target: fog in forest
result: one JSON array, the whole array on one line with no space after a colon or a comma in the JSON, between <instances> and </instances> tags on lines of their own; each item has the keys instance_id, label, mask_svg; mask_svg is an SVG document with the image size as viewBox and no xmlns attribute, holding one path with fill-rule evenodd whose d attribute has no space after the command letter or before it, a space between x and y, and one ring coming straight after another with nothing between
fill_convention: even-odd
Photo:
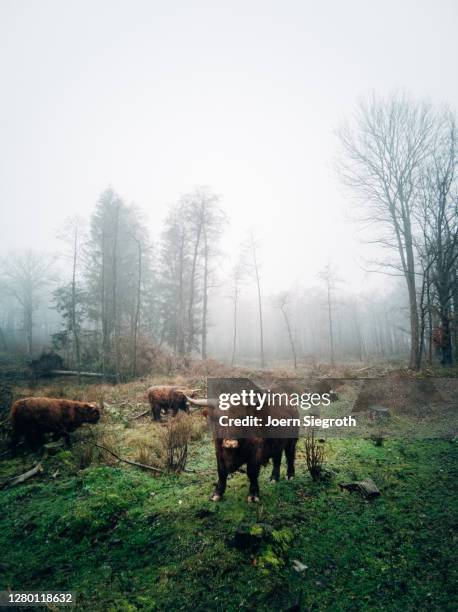
<instances>
[{"instance_id":1,"label":"fog in forest","mask_svg":"<svg viewBox=\"0 0 458 612\"><path fill-rule=\"evenodd\" d=\"M424 361L453 362L457 349L457 200L455 110L458 104L458 81L453 78L458 47L455 30L456 3L440 2L380 2L376 20L373 3L265 3L105 2L2 2L0 28L6 51L0 57L2 80L0 165L0 354L34 359L43 351L56 351L68 369L102 371L125 379L193 358L222 360L232 365L302 367L312 360L332 362L390 359L416 367Z\"/></svg>"}]
</instances>

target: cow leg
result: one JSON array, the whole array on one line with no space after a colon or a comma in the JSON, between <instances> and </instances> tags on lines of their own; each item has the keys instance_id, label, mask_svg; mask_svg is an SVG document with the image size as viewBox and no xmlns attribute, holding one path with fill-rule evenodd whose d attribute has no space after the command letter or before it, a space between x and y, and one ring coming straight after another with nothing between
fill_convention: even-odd
<instances>
[{"instance_id":1,"label":"cow leg","mask_svg":"<svg viewBox=\"0 0 458 612\"><path fill-rule=\"evenodd\" d=\"M289 442L285 448L285 453L287 461L287 479L290 480L294 477L295 473L295 457L297 440L295 439Z\"/></svg>"},{"instance_id":2,"label":"cow leg","mask_svg":"<svg viewBox=\"0 0 458 612\"><path fill-rule=\"evenodd\" d=\"M37 451L42 445L44 441L43 439L43 435L40 433L35 432L25 433L26 445L33 451Z\"/></svg>"},{"instance_id":3,"label":"cow leg","mask_svg":"<svg viewBox=\"0 0 458 612\"><path fill-rule=\"evenodd\" d=\"M247 475L249 479L250 483L249 488L249 494L247 500L249 502L259 502L259 489L258 478L260 470L260 465L256 461L252 460L247 463Z\"/></svg>"},{"instance_id":4,"label":"cow leg","mask_svg":"<svg viewBox=\"0 0 458 612\"><path fill-rule=\"evenodd\" d=\"M19 432L14 429L13 428L10 444L11 454L14 458L17 454L17 447L21 436Z\"/></svg>"},{"instance_id":5,"label":"cow leg","mask_svg":"<svg viewBox=\"0 0 458 612\"><path fill-rule=\"evenodd\" d=\"M225 467L218 462L218 482L210 498L213 501L220 501L225 493L228 473Z\"/></svg>"},{"instance_id":6,"label":"cow leg","mask_svg":"<svg viewBox=\"0 0 458 612\"><path fill-rule=\"evenodd\" d=\"M280 470L282 455L282 450L280 449L279 451L275 452L272 458L273 467L271 476L270 478L271 482L275 483L279 481L280 477Z\"/></svg>"}]
</instances>

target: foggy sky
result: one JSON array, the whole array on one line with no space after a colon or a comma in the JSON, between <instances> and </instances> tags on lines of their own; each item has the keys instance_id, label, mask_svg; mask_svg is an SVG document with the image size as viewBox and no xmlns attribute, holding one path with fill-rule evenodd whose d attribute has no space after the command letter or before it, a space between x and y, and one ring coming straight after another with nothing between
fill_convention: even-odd
<instances>
[{"instance_id":1,"label":"foggy sky","mask_svg":"<svg viewBox=\"0 0 458 612\"><path fill-rule=\"evenodd\" d=\"M340 274L356 287L365 274L357 267L368 248L361 245L355 227L345 219L350 202L340 188L331 164L337 148L334 132L340 121L351 113L359 97L374 91L384 94L397 88L458 108L458 81L456 77L458 4L452 0L410 1L255 2L143 1L40 1L0 0L1 72L0 206L1 210L0 253L15 248L56 249L55 233L66 217L76 212L88 216L101 191L110 184L122 197L145 208L153 234L157 234L168 205L197 185L210 185L222 198L232 223L223 245L228 256L234 253L246 227L255 225L261 238L265 290L286 287L295 281L316 283L315 273L329 261L337 263ZM381 281L372 277L364 281L365 286Z\"/></svg>"}]
</instances>

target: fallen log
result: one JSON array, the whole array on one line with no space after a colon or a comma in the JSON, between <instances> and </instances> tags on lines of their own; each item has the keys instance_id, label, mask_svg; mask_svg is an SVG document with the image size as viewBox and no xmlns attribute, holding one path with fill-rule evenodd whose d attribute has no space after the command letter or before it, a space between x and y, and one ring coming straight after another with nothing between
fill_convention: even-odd
<instances>
[{"instance_id":1,"label":"fallen log","mask_svg":"<svg viewBox=\"0 0 458 612\"><path fill-rule=\"evenodd\" d=\"M149 409L137 415L130 417L131 420L134 420L142 417L147 415L151 413L151 409Z\"/></svg>"},{"instance_id":2,"label":"fallen log","mask_svg":"<svg viewBox=\"0 0 458 612\"><path fill-rule=\"evenodd\" d=\"M112 375L94 372L87 372L83 371L79 372L78 371L60 370L49 370L42 373L46 375L52 374L50 375L63 376L82 376L89 377L110 378L115 377Z\"/></svg>"},{"instance_id":3,"label":"fallen log","mask_svg":"<svg viewBox=\"0 0 458 612\"><path fill-rule=\"evenodd\" d=\"M94 446L103 450L109 453L118 460L127 464L135 466L144 469L164 474L167 472L158 468L126 459L122 458L111 450L103 446L98 444L94 444Z\"/></svg>"},{"instance_id":4,"label":"fallen log","mask_svg":"<svg viewBox=\"0 0 458 612\"><path fill-rule=\"evenodd\" d=\"M369 370L374 366L368 365L370 366L367 366L354 370L355 373L357 373Z\"/></svg>"},{"instance_id":5,"label":"fallen log","mask_svg":"<svg viewBox=\"0 0 458 612\"><path fill-rule=\"evenodd\" d=\"M41 463L38 464L26 472L22 474L8 480L1 486L2 489L11 487L24 482L30 478L44 471Z\"/></svg>"}]
</instances>

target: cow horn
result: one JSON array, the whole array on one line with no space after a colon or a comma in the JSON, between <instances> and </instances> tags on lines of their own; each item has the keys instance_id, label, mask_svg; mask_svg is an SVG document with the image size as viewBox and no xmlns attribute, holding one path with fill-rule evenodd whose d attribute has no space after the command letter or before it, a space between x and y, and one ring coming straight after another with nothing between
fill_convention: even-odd
<instances>
[{"instance_id":1,"label":"cow horn","mask_svg":"<svg viewBox=\"0 0 458 612\"><path fill-rule=\"evenodd\" d=\"M206 399L194 399L186 395L185 396L188 402L192 405L199 407L210 407L211 403Z\"/></svg>"}]
</instances>

